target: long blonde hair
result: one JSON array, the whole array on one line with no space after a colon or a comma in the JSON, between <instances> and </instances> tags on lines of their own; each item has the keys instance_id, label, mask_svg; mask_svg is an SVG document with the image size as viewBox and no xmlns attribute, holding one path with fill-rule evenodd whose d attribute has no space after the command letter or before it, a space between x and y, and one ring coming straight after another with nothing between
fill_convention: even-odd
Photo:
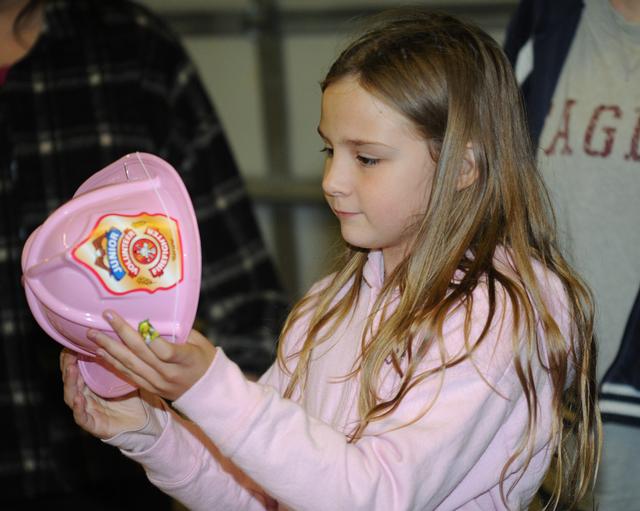
<instances>
[{"instance_id":1,"label":"long blonde hair","mask_svg":"<svg viewBox=\"0 0 640 511\"><path fill-rule=\"evenodd\" d=\"M496 313L496 287L505 290L517 332L524 332L514 340L514 365L528 405L528 427L518 449L503 468L500 479L503 483L509 467L522 453L530 461L539 405L532 372L532 358L547 353L542 365L548 369L552 382L552 430L556 469L551 507L573 508L591 486L598 462L600 422L596 404L595 355L592 327L593 308L590 293L558 250L555 223L545 188L537 169L530 141L526 131L520 94L511 67L498 44L479 28L444 14L415 9L392 10L372 20L370 28L341 53L322 83L322 90L344 77L355 77L363 88L403 114L427 140L436 168L426 214L419 220L418 233L409 255L387 276L373 311L382 309L394 290L400 289L399 306L374 330L372 313L363 336L360 357L351 376L360 376L358 403L360 422L348 439L357 442L368 425L391 414L411 389L436 371L418 372L418 366L431 346L443 346L442 326L449 313L462 303L465 307L465 333L469 337L474 291L481 281L488 290L489 310L483 332L464 357L442 362L439 372L460 362L485 338ZM285 397L304 387L312 349L333 333L357 301L368 251L347 246L343 258L328 285L298 302L290 314L282 334L278 354L280 366L291 375ZM565 339L547 306L533 267L535 260L558 277L566 294L572 326L572 339ZM392 360L402 382L392 399L379 398L378 379L385 360ZM297 320L310 313L310 323L302 347L286 357L282 340ZM478 173L475 183L459 191L456 186L467 142L471 141ZM498 247L507 249L515 275L498 270L494 260ZM403 371L397 362L396 353L405 352L408 361ZM416 347L412 341L418 332L428 334ZM569 366L576 370L572 384L567 388ZM294 370L286 368L289 359L298 358ZM338 300L338 293L347 286L348 292ZM454 280L455 272L461 272L463 278Z\"/></svg>"}]
</instances>

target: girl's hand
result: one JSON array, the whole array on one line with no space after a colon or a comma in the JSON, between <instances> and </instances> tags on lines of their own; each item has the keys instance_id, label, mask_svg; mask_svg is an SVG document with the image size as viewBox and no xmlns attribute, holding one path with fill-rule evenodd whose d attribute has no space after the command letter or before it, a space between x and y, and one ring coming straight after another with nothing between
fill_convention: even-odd
<instances>
[{"instance_id":1,"label":"girl's hand","mask_svg":"<svg viewBox=\"0 0 640 511\"><path fill-rule=\"evenodd\" d=\"M77 366L77 356L66 349L61 352L60 363L64 385L64 401L73 411L75 422L86 431L101 439L107 439L125 431L134 431L145 425L147 418L147 413L138 392L116 399L104 399L92 392L86 385Z\"/></svg>"},{"instance_id":2,"label":"girl's hand","mask_svg":"<svg viewBox=\"0 0 640 511\"><path fill-rule=\"evenodd\" d=\"M216 349L204 336L192 329L185 344L173 344L160 337L154 339L147 344L136 330L113 311L105 311L104 316L123 343L121 343L98 331L90 330L87 336L101 347L96 354L140 387L170 400L176 400L198 380L206 371L215 357Z\"/></svg>"}]
</instances>

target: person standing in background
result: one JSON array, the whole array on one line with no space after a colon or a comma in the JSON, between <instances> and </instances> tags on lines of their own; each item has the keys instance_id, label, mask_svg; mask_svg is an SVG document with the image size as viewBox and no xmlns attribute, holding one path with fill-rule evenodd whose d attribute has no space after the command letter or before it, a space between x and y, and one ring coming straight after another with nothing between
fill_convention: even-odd
<instances>
[{"instance_id":1,"label":"person standing in background","mask_svg":"<svg viewBox=\"0 0 640 511\"><path fill-rule=\"evenodd\" d=\"M149 10L130 2L0 0L0 398L1 432L6 443L0 454L0 509L24 509L31 504L64 505L66 509L101 509L168 508L169 501L147 483L142 472L105 446L88 441L76 426L59 396L59 347L40 330L28 309L20 281L20 254L28 235L89 176L128 152L143 151L154 153L170 162L180 173L192 197L201 232L203 256L203 276L197 326L226 349L247 373L260 374L270 365L275 354L275 342L287 304L271 260L259 233L253 210L221 126L194 67L175 35Z\"/></svg>"},{"instance_id":2,"label":"person standing in background","mask_svg":"<svg viewBox=\"0 0 640 511\"><path fill-rule=\"evenodd\" d=\"M526 102L533 141L538 147L538 159L556 207L559 226L566 249L594 292L596 303L596 336L599 346L600 407L605 425L602 460L595 492L595 502L603 511L632 510L640 509L640 365L640 226L640 0L571 0L560 2L545 0L522 0L508 28L505 49L515 67Z\"/></svg>"}]
</instances>

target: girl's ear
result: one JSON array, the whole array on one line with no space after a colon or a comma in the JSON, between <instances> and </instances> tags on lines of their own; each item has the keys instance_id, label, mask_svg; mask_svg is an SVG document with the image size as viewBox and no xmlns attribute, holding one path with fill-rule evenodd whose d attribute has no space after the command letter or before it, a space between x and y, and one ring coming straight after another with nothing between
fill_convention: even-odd
<instances>
[{"instance_id":1,"label":"girl's ear","mask_svg":"<svg viewBox=\"0 0 640 511\"><path fill-rule=\"evenodd\" d=\"M456 190L460 191L471 185L477 180L479 173L476 165L474 152L471 142L468 142L466 146L462 164L462 167L458 176Z\"/></svg>"}]
</instances>

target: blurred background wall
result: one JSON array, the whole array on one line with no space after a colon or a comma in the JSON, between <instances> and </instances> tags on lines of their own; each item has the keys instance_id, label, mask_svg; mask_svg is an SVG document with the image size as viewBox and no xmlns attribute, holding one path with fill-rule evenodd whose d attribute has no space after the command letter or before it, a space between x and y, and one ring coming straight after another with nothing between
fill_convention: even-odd
<instances>
[{"instance_id":1,"label":"blurred background wall","mask_svg":"<svg viewBox=\"0 0 640 511\"><path fill-rule=\"evenodd\" d=\"M291 298L298 298L316 280L328 271L339 240L339 226L324 203L320 186L323 156L320 152L322 144L316 130L319 117L320 99L319 82L357 25L357 19L389 7L407 4L396 0L142 0L144 4L163 16L179 34L195 62L220 116L236 158L252 195L262 230ZM502 43L507 22L516 5L517 0L425 0L422 4L474 21Z\"/></svg>"}]
</instances>

